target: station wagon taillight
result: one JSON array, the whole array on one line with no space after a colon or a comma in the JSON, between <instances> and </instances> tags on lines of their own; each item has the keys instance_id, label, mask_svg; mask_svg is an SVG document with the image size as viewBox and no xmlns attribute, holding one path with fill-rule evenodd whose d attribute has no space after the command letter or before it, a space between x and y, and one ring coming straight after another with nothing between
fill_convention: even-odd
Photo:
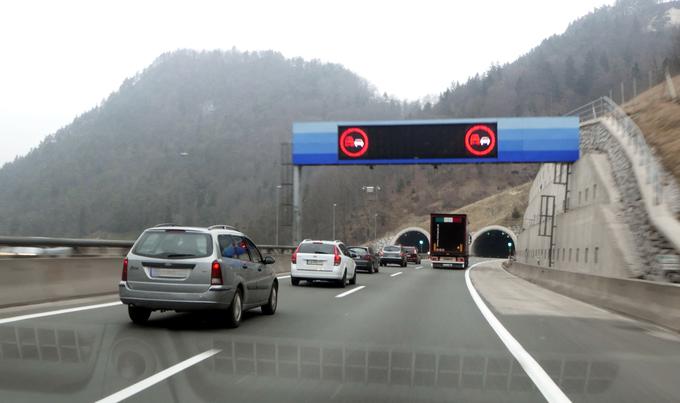
<instances>
[{"instance_id":1,"label":"station wagon taillight","mask_svg":"<svg viewBox=\"0 0 680 403\"><path fill-rule=\"evenodd\" d=\"M127 281L128 263L128 259L124 257L123 264L122 276L121 280L123 281Z\"/></svg>"},{"instance_id":2,"label":"station wagon taillight","mask_svg":"<svg viewBox=\"0 0 680 403\"><path fill-rule=\"evenodd\" d=\"M341 261L341 257L339 253L339 250L336 245L336 247L334 249L334 266L336 266L340 265Z\"/></svg>"},{"instance_id":3,"label":"station wagon taillight","mask_svg":"<svg viewBox=\"0 0 680 403\"><path fill-rule=\"evenodd\" d=\"M222 285L223 281L220 263L218 261L214 261L212 264L211 269L211 285Z\"/></svg>"},{"instance_id":4,"label":"station wagon taillight","mask_svg":"<svg viewBox=\"0 0 680 403\"><path fill-rule=\"evenodd\" d=\"M297 254L300 247L299 245L293 253L291 257L291 263L296 264L297 258Z\"/></svg>"}]
</instances>

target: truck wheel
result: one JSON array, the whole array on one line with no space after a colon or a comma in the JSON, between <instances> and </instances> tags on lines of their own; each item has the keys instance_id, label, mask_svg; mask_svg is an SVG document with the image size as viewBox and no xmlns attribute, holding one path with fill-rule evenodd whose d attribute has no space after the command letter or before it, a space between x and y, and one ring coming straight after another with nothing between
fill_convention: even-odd
<instances>
[{"instance_id":1,"label":"truck wheel","mask_svg":"<svg viewBox=\"0 0 680 403\"><path fill-rule=\"evenodd\" d=\"M150 309L146 308L137 307L132 305L128 305L128 313L130 318L132 322L138 325L141 325L146 323L150 317L151 311Z\"/></svg>"},{"instance_id":2,"label":"truck wheel","mask_svg":"<svg viewBox=\"0 0 680 403\"><path fill-rule=\"evenodd\" d=\"M230 328L237 328L240 324L242 316L242 303L241 290L238 288L234 295L233 299L229 308L228 308L225 320L226 322L226 326Z\"/></svg>"}]
</instances>

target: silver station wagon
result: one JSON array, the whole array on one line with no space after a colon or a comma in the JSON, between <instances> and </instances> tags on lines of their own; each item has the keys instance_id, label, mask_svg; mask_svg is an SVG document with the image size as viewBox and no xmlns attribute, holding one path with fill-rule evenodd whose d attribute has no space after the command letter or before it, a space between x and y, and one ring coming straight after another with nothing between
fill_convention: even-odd
<instances>
[{"instance_id":1,"label":"silver station wagon","mask_svg":"<svg viewBox=\"0 0 680 403\"><path fill-rule=\"evenodd\" d=\"M170 310L179 311L212 310L219 311L228 327L238 327L244 311L260 306L263 314L274 314L277 307L278 282L272 266L274 259L270 256L263 257L254 243L244 234L229 226L217 225L206 228L177 226L170 224L161 224L143 232L124 260L122 278L119 284L120 300L127 305L130 318L134 323L143 324L148 320L152 311L157 310L163 311Z\"/></svg>"}]
</instances>

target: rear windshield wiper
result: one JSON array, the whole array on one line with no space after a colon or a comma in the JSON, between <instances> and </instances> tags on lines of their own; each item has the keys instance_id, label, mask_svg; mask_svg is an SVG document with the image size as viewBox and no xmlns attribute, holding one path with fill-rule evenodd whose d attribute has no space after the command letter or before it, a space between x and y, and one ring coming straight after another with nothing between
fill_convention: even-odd
<instances>
[{"instance_id":1,"label":"rear windshield wiper","mask_svg":"<svg viewBox=\"0 0 680 403\"><path fill-rule=\"evenodd\" d=\"M195 255L193 254L170 254L165 257L167 258L171 258L188 257L195 257Z\"/></svg>"}]
</instances>

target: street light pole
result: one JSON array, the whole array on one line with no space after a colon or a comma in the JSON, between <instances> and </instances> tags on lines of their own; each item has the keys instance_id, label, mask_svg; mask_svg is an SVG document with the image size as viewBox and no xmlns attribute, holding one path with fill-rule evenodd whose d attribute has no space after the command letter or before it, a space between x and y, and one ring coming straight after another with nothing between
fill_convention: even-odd
<instances>
[{"instance_id":1,"label":"street light pole","mask_svg":"<svg viewBox=\"0 0 680 403\"><path fill-rule=\"evenodd\" d=\"M279 215L280 191L282 187L282 185L277 185L276 188L276 204L275 208L276 212L276 230L275 241L275 245L279 245Z\"/></svg>"},{"instance_id":2,"label":"street light pole","mask_svg":"<svg viewBox=\"0 0 680 403\"><path fill-rule=\"evenodd\" d=\"M377 218L378 214L376 213L374 213L374 223L373 230L374 228L373 235L373 236L374 241L377 237Z\"/></svg>"},{"instance_id":3,"label":"street light pole","mask_svg":"<svg viewBox=\"0 0 680 403\"><path fill-rule=\"evenodd\" d=\"M362 186L362 191L366 192L366 194L373 193L375 194L373 210L374 220L374 224L373 239L375 240L377 236L377 219L378 199L378 192L383 189L378 185L373 185L369 186ZM367 235L370 237L370 231ZM370 213L369 218L370 220ZM370 203L370 197L369 200Z\"/></svg>"},{"instance_id":4,"label":"street light pole","mask_svg":"<svg viewBox=\"0 0 680 403\"><path fill-rule=\"evenodd\" d=\"M332 240L335 240L336 238L336 227L335 223L336 221L335 219L336 215L336 211L337 203L333 203L333 212L332 217L333 215L332 222Z\"/></svg>"}]
</instances>

